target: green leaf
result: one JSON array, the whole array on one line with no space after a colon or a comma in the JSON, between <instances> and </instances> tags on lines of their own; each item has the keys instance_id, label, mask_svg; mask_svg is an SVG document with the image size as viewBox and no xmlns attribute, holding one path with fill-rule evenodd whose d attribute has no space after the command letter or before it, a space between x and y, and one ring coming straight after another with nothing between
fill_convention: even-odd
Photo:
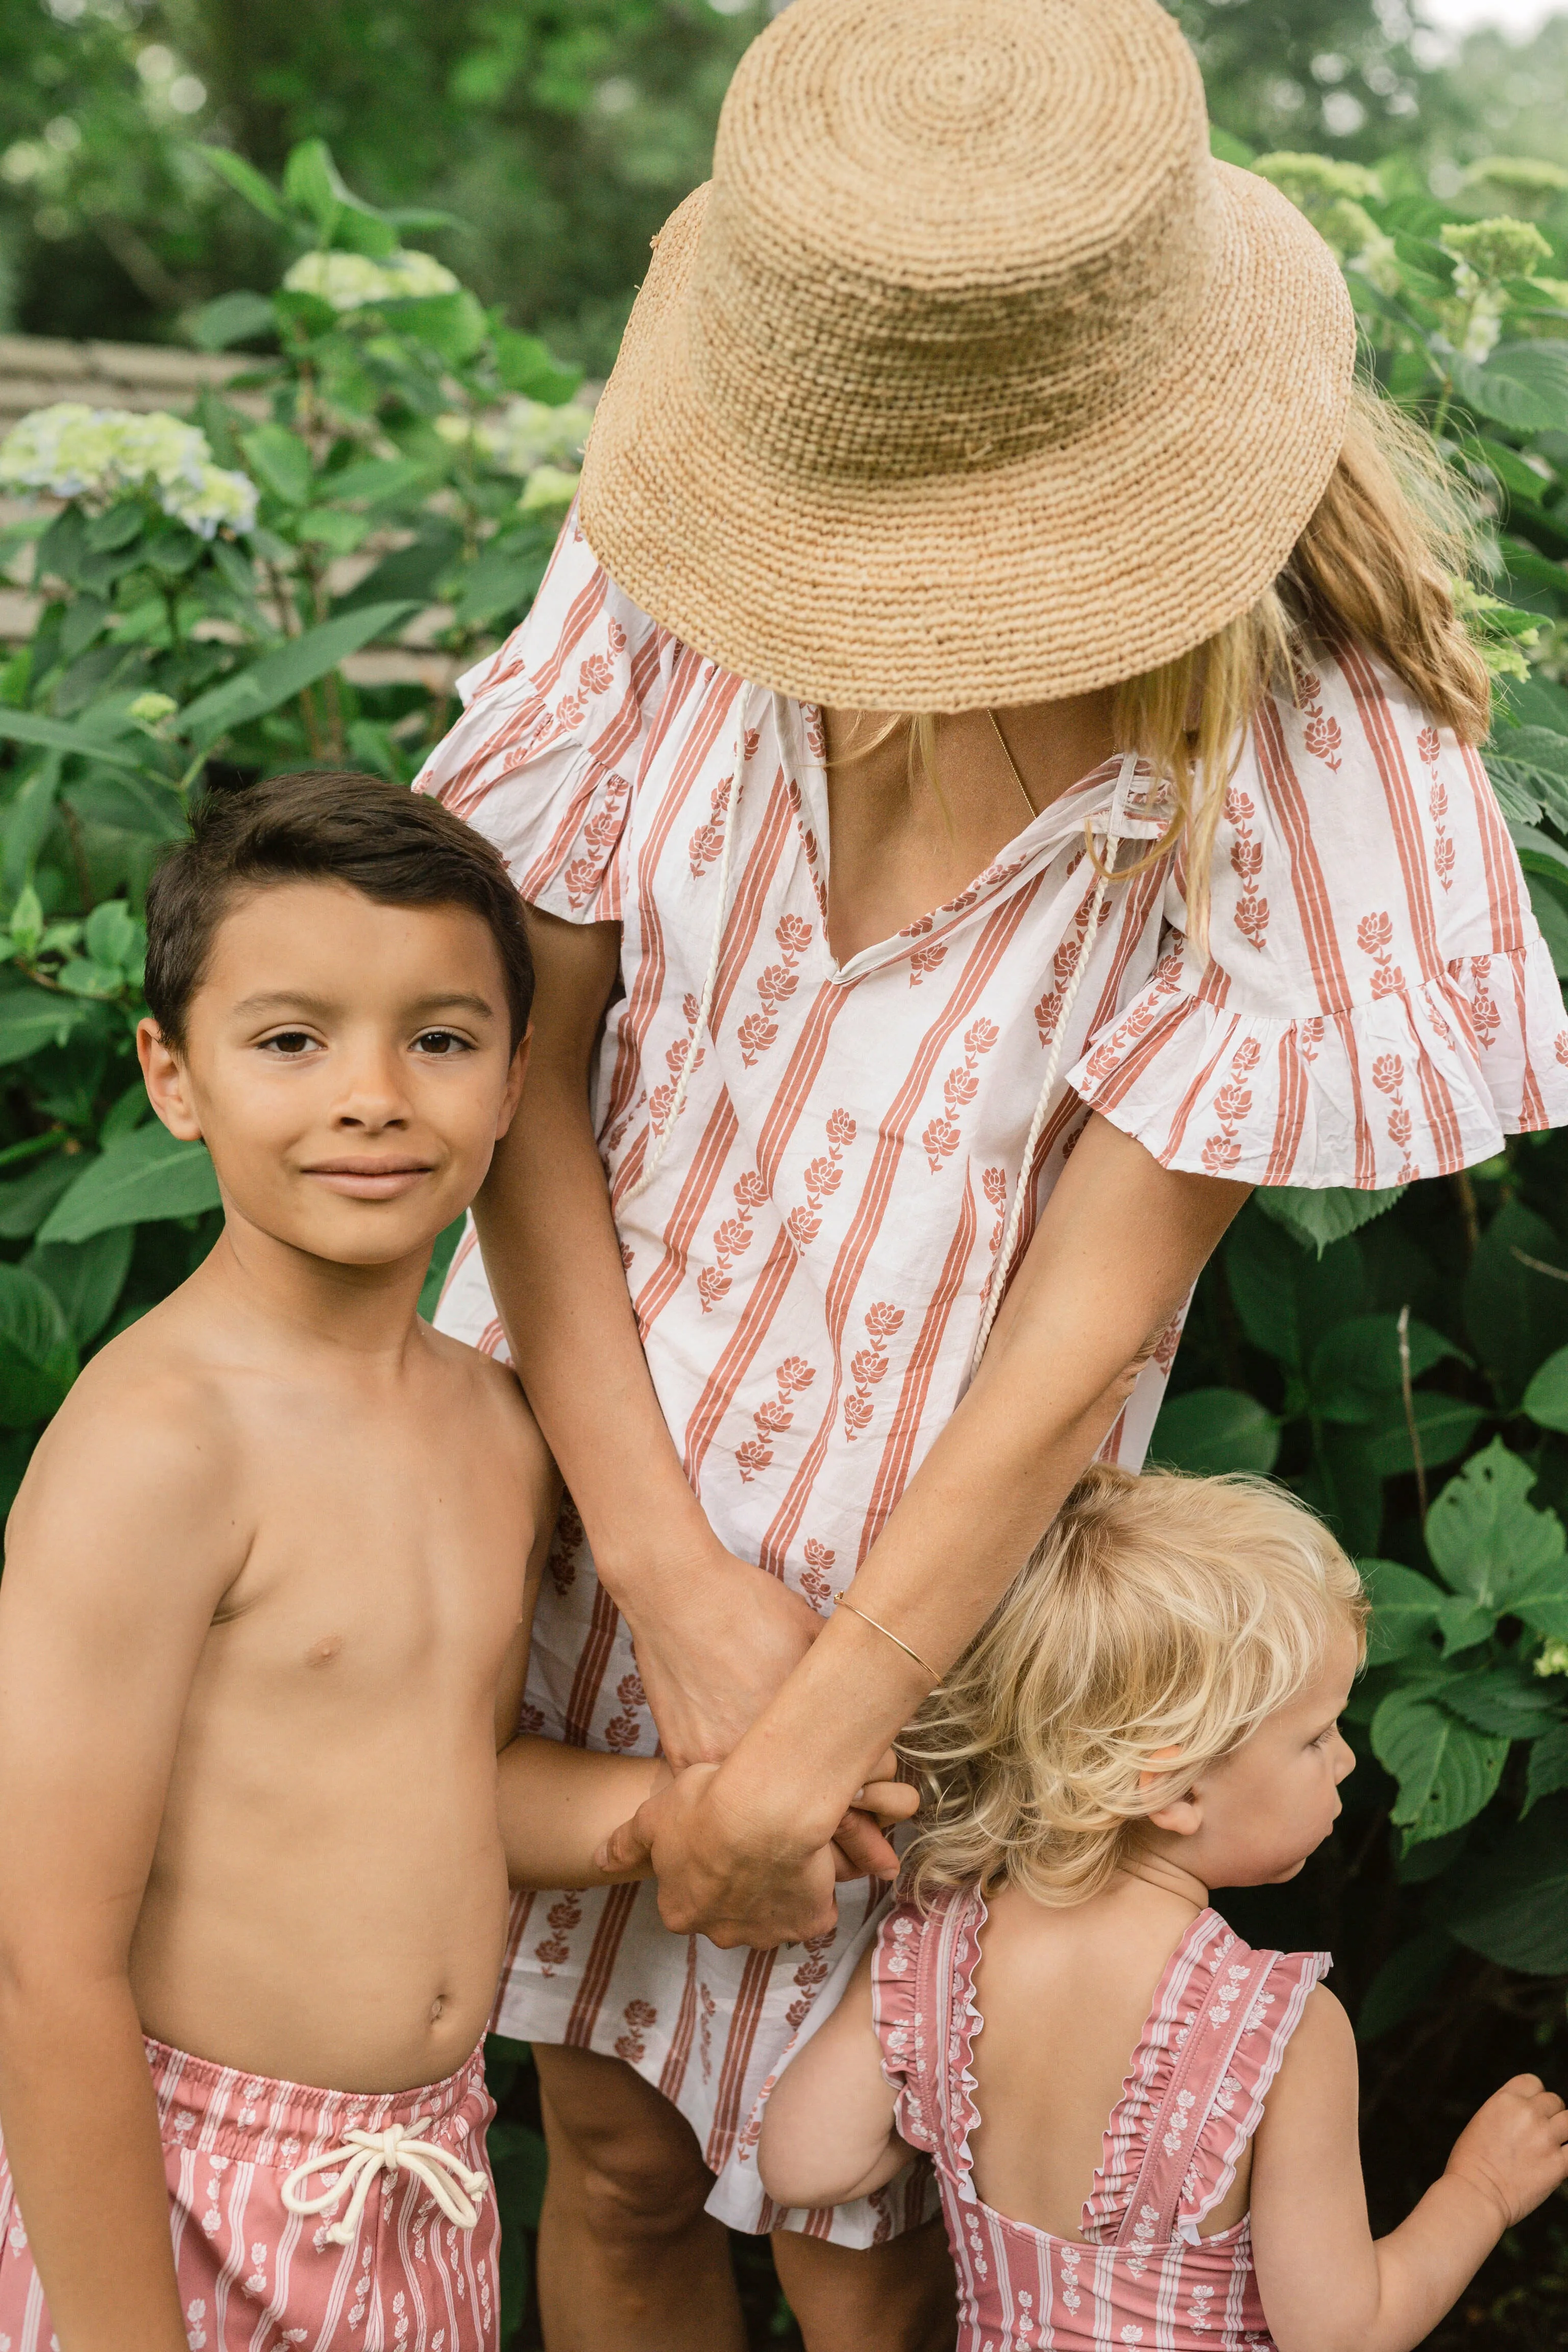
<instances>
[{"instance_id":1,"label":"green leaf","mask_svg":"<svg viewBox=\"0 0 1568 2352\"><path fill-rule=\"evenodd\" d=\"M46 1046L64 1045L74 1030L93 1017L93 1007L86 1002L30 987L0 994L0 1066L20 1062Z\"/></svg>"},{"instance_id":2,"label":"green leaf","mask_svg":"<svg viewBox=\"0 0 1568 2352\"><path fill-rule=\"evenodd\" d=\"M1554 1352L1539 1369L1526 1389L1522 1402L1522 1411L1542 1427L1568 1433L1568 1346Z\"/></svg>"},{"instance_id":3,"label":"green leaf","mask_svg":"<svg viewBox=\"0 0 1568 2352\"><path fill-rule=\"evenodd\" d=\"M9 1240L24 1238L35 1232L64 1192L88 1164L81 1157L57 1152L16 1179L0 1184L0 1236Z\"/></svg>"},{"instance_id":4,"label":"green leaf","mask_svg":"<svg viewBox=\"0 0 1568 2352\"><path fill-rule=\"evenodd\" d=\"M1466 1595L1448 1595L1438 1604L1437 1629L1442 1640L1442 1654L1445 1660L1489 1640L1496 1628L1499 1612Z\"/></svg>"},{"instance_id":5,"label":"green leaf","mask_svg":"<svg viewBox=\"0 0 1568 2352\"><path fill-rule=\"evenodd\" d=\"M277 321L271 299L251 290L236 289L206 302L190 317L188 323L192 339L200 350L211 352L224 351L237 342L276 333Z\"/></svg>"},{"instance_id":6,"label":"green leaf","mask_svg":"<svg viewBox=\"0 0 1568 2352\"><path fill-rule=\"evenodd\" d=\"M353 463L339 471L323 476L317 488L337 501L363 500L373 507L427 491L437 478L438 468L433 461L420 458L401 457L385 459L373 458Z\"/></svg>"},{"instance_id":7,"label":"green leaf","mask_svg":"<svg viewBox=\"0 0 1568 2352\"><path fill-rule=\"evenodd\" d=\"M357 611L382 599L406 598L416 600L415 608L429 601L443 576L462 551L461 528L443 516L427 516L422 520L416 536L410 543L387 554L357 585L336 602L336 615Z\"/></svg>"},{"instance_id":8,"label":"green leaf","mask_svg":"<svg viewBox=\"0 0 1568 2352\"><path fill-rule=\"evenodd\" d=\"M146 761L130 751L115 747L81 725L73 725L38 714L0 706L0 738L47 748L136 772L145 772Z\"/></svg>"},{"instance_id":9,"label":"green leaf","mask_svg":"<svg viewBox=\"0 0 1568 2352\"><path fill-rule=\"evenodd\" d=\"M1447 1713L1424 1687L1398 1687L1384 1697L1372 1721L1371 1737L1374 1755L1398 1783L1398 1795L1390 1817L1412 1845L1446 1833L1479 1813L1497 1790L1510 1744L1507 1738L1478 1732Z\"/></svg>"},{"instance_id":10,"label":"green leaf","mask_svg":"<svg viewBox=\"0 0 1568 2352\"><path fill-rule=\"evenodd\" d=\"M1515 1403L1543 1360L1568 1342L1568 1283L1540 1273L1523 1260L1532 1258L1555 1265L1568 1265L1568 1249L1543 1218L1516 1200L1505 1201L1486 1226L1465 1278L1463 1296L1465 1326L1478 1353L1497 1381L1504 1404Z\"/></svg>"},{"instance_id":11,"label":"green leaf","mask_svg":"<svg viewBox=\"0 0 1568 2352\"><path fill-rule=\"evenodd\" d=\"M135 1227L125 1225L107 1230L81 1244L56 1244L35 1246L23 1265L43 1280L58 1300L79 1348L87 1346L104 1328L113 1312L129 1271L135 1241Z\"/></svg>"},{"instance_id":12,"label":"green leaf","mask_svg":"<svg viewBox=\"0 0 1568 2352\"><path fill-rule=\"evenodd\" d=\"M327 547L333 555L346 555L354 551L374 527L370 517L335 507L318 506L310 509L299 519L294 527L300 541Z\"/></svg>"},{"instance_id":13,"label":"green leaf","mask_svg":"<svg viewBox=\"0 0 1568 2352\"><path fill-rule=\"evenodd\" d=\"M1168 1398L1162 1407L1150 1447L1154 1459L1197 1475L1209 1475L1241 1470L1267 1474L1273 1466L1279 1446L1279 1423L1258 1401L1241 1391L1221 1388L1207 1388Z\"/></svg>"},{"instance_id":14,"label":"green leaf","mask_svg":"<svg viewBox=\"0 0 1568 2352\"><path fill-rule=\"evenodd\" d=\"M458 366L473 356L484 342L488 330L484 312L474 295L465 288L451 292L383 303L379 307L389 328L405 332L436 352L439 359Z\"/></svg>"},{"instance_id":15,"label":"green leaf","mask_svg":"<svg viewBox=\"0 0 1568 2352\"><path fill-rule=\"evenodd\" d=\"M1553 969L1560 980L1568 978L1568 908L1551 883L1542 876L1526 874L1526 881L1532 911L1552 959Z\"/></svg>"},{"instance_id":16,"label":"green leaf","mask_svg":"<svg viewBox=\"0 0 1568 2352\"><path fill-rule=\"evenodd\" d=\"M1535 1483L1536 1472L1496 1439L1444 1487L1427 1515L1425 1532L1428 1553L1449 1588L1498 1610L1509 1608L1512 1595L1533 1585L1543 1571L1558 1570L1568 1549L1562 1524L1552 1512L1535 1509L1527 1499Z\"/></svg>"},{"instance_id":17,"label":"green leaf","mask_svg":"<svg viewBox=\"0 0 1568 2352\"><path fill-rule=\"evenodd\" d=\"M77 1351L58 1301L35 1274L15 1265L0 1265L0 1424L9 1429L25 1429L50 1417L63 1401L79 1370Z\"/></svg>"},{"instance_id":18,"label":"green leaf","mask_svg":"<svg viewBox=\"0 0 1568 2352\"><path fill-rule=\"evenodd\" d=\"M279 226L288 222L288 210L274 187L254 167L231 150L201 143L196 151L225 182L266 218Z\"/></svg>"},{"instance_id":19,"label":"green leaf","mask_svg":"<svg viewBox=\"0 0 1568 2352\"><path fill-rule=\"evenodd\" d=\"M1545 1976L1568 1972L1568 1798L1552 1794L1508 1831L1498 1849L1467 1870L1443 1904L1443 1922L1457 1939L1500 1965Z\"/></svg>"},{"instance_id":20,"label":"green leaf","mask_svg":"<svg viewBox=\"0 0 1568 2352\"><path fill-rule=\"evenodd\" d=\"M582 381L582 371L561 365L545 344L536 338L503 328L494 334L493 346L497 373L503 386L510 392L551 406L561 406L569 401Z\"/></svg>"},{"instance_id":21,"label":"green leaf","mask_svg":"<svg viewBox=\"0 0 1568 2352\"><path fill-rule=\"evenodd\" d=\"M240 436L240 446L250 472L272 494L290 506L307 505L312 494L312 467L310 448L303 439L283 425L269 424Z\"/></svg>"},{"instance_id":22,"label":"green leaf","mask_svg":"<svg viewBox=\"0 0 1568 2352\"><path fill-rule=\"evenodd\" d=\"M225 733L279 706L379 635L389 635L418 607L402 601L367 604L336 615L268 655L188 705L178 722L182 731L196 745L208 749Z\"/></svg>"},{"instance_id":23,"label":"green leaf","mask_svg":"<svg viewBox=\"0 0 1568 2352\"><path fill-rule=\"evenodd\" d=\"M1373 1607L1368 1639L1368 1664L1384 1664L1427 1647L1426 1636L1434 1630L1444 1594L1430 1580L1398 1562L1371 1557L1358 1563Z\"/></svg>"},{"instance_id":24,"label":"green leaf","mask_svg":"<svg viewBox=\"0 0 1568 2352\"><path fill-rule=\"evenodd\" d=\"M379 260L397 249L397 231L387 218L353 194L342 180L326 143L319 138L304 141L292 149L286 163L283 185L289 202L311 215L324 240Z\"/></svg>"},{"instance_id":25,"label":"green leaf","mask_svg":"<svg viewBox=\"0 0 1568 2352\"><path fill-rule=\"evenodd\" d=\"M459 1216L438 1235L433 1248L430 1262L416 1307L419 1316L427 1321L433 1319L452 1259L466 1225L466 1216Z\"/></svg>"},{"instance_id":26,"label":"green leaf","mask_svg":"<svg viewBox=\"0 0 1568 2352\"><path fill-rule=\"evenodd\" d=\"M1568 343L1543 339L1500 343L1484 365L1460 361L1454 367L1455 383L1466 404L1523 434L1568 427Z\"/></svg>"},{"instance_id":27,"label":"green leaf","mask_svg":"<svg viewBox=\"0 0 1568 2352\"><path fill-rule=\"evenodd\" d=\"M1402 1369L1398 1317L1386 1314L1351 1318L1330 1331L1313 1351L1309 1376L1314 1409L1325 1417L1363 1423L1376 1417L1384 1398L1402 1391ZM1428 1325L1412 1320L1406 1328L1411 1376L1414 1381L1446 1357L1464 1359L1461 1351Z\"/></svg>"},{"instance_id":28,"label":"green leaf","mask_svg":"<svg viewBox=\"0 0 1568 2352\"><path fill-rule=\"evenodd\" d=\"M1408 1187L1398 1186L1379 1191L1345 1188L1258 1187L1253 1196L1260 1209L1282 1226L1303 1246L1314 1248L1320 1258L1329 1246L1389 1211Z\"/></svg>"},{"instance_id":29,"label":"green leaf","mask_svg":"<svg viewBox=\"0 0 1568 2352\"><path fill-rule=\"evenodd\" d=\"M1531 1748L1527 1774L1526 1794L1522 1811L1528 1813L1536 1803L1568 1788L1568 1723L1559 1722L1537 1738Z\"/></svg>"},{"instance_id":30,"label":"green leaf","mask_svg":"<svg viewBox=\"0 0 1568 2352\"><path fill-rule=\"evenodd\" d=\"M486 550L463 573L454 617L461 626L479 626L524 606L536 593L549 560L548 550L519 553L499 549Z\"/></svg>"},{"instance_id":31,"label":"green leaf","mask_svg":"<svg viewBox=\"0 0 1568 2352\"><path fill-rule=\"evenodd\" d=\"M1377 1971L1363 1996L1355 2019L1356 2041L1369 2042L1393 2029L1432 1999L1450 1969L1455 1955L1454 1941L1442 1927L1424 1929L1394 1950Z\"/></svg>"},{"instance_id":32,"label":"green leaf","mask_svg":"<svg viewBox=\"0 0 1568 2352\"><path fill-rule=\"evenodd\" d=\"M1415 1391L1411 1403L1424 1465L1430 1470L1462 1454L1487 1415L1483 1407L1432 1391ZM1367 1433L1368 1460L1380 1477L1385 1477L1412 1470L1415 1459L1402 1402L1386 1406L1381 1425Z\"/></svg>"},{"instance_id":33,"label":"green leaf","mask_svg":"<svg viewBox=\"0 0 1568 2352\"><path fill-rule=\"evenodd\" d=\"M205 1145L177 1140L160 1125L138 1129L111 1144L64 1196L39 1231L40 1243L83 1242L114 1227L196 1214L221 1205L216 1178Z\"/></svg>"},{"instance_id":34,"label":"green leaf","mask_svg":"<svg viewBox=\"0 0 1568 2352\"><path fill-rule=\"evenodd\" d=\"M1442 1705L1475 1729L1510 1738L1532 1739L1563 1721L1563 1710L1549 1684L1515 1664L1497 1664L1458 1674L1443 1682L1437 1693Z\"/></svg>"}]
</instances>

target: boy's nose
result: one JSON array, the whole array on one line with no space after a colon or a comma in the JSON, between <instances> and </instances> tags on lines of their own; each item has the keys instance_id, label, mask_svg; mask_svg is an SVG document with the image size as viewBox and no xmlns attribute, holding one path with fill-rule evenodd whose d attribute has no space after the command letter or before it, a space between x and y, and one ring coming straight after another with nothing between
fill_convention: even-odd
<instances>
[{"instance_id":1,"label":"boy's nose","mask_svg":"<svg viewBox=\"0 0 1568 2352\"><path fill-rule=\"evenodd\" d=\"M340 1100L334 1122L346 1128L379 1129L407 1125L411 1110L395 1059L367 1055L353 1070Z\"/></svg>"}]
</instances>

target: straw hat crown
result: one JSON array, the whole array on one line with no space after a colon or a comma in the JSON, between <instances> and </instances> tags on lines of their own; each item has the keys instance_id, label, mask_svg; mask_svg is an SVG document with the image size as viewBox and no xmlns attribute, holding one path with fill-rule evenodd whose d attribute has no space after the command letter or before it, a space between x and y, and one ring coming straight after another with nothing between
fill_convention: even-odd
<instances>
[{"instance_id":1,"label":"straw hat crown","mask_svg":"<svg viewBox=\"0 0 1568 2352\"><path fill-rule=\"evenodd\" d=\"M1341 442L1354 353L1354 322L1338 265L1305 218L1262 179L1212 161L1197 65L1159 0L795 0L742 58L721 111L712 177L665 224L591 435L582 482L582 528L611 576L659 623L727 668L812 702L933 711L1066 696L1135 674L1186 652L1254 602L1279 570L1325 486Z\"/></svg>"},{"instance_id":2,"label":"straw hat crown","mask_svg":"<svg viewBox=\"0 0 1568 2352\"><path fill-rule=\"evenodd\" d=\"M1199 318L1217 246L1202 82L1188 47L1163 9L1112 0L803 0L742 58L724 109L690 293L691 372L701 395L761 458L812 479L848 481L987 467L1084 434L1160 371Z\"/></svg>"}]
</instances>

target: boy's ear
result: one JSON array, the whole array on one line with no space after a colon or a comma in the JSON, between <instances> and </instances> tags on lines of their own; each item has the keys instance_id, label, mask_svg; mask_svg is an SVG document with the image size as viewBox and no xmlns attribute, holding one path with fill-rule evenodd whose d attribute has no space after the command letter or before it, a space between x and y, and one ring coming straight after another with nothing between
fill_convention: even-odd
<instances>
[{"instance_id":1,"label":"boy's ear","mask_svg":"<svg viewBox=\"0 0 1568 2352\"><path fill-rule=\"evenodd\" d=\"M179 1139L195 1141L202 1139L202 1129L191 1101L187 1071L180 1058L165 1041L152 1017L142 1017L137 1025L137 1051L150 1102L160 1121Z\"/></svg>"},{"instance_id":2,"label":"boy's ear","mask_svg":"<svg viewBox=\"0 0 1568 2352\"><path fill-rule=\"evenodd\" d=\"M531 1022L514 1050L499 1114L496 1139L498 1142L507 1135L516 1113L523 1087L531 1051L532 1026Z\"/></svg>"}]
</instances>

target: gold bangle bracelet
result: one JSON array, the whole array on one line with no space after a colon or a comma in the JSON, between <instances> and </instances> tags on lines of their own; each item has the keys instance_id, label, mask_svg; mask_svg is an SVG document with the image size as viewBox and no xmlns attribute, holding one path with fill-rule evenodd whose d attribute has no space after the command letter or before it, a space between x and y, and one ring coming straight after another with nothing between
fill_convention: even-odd
<instances>
[{"instance_id":1,"label":"gold bangle bracelet","mask_svg":"<svg viewBox=\"0 0 1568 2352\"><path fill-rule=\"evenodd\" d=\"M941 1682L942 1676L909 1643L848 1600L841 1597L835 1605L847 1610L895 1644L931 1677L933 1685Z\"/></svg>"}]
</instances>

